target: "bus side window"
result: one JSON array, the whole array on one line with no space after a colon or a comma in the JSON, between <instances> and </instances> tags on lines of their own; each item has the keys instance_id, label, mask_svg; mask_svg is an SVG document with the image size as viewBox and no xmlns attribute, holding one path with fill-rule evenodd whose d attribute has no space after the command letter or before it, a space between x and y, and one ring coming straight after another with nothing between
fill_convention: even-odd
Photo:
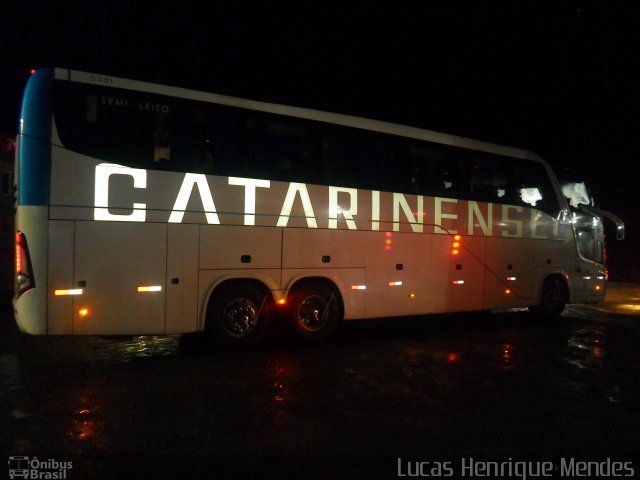
<instances>
[{"instance_id":1,"label":"bus side window","mask_svg":"<svg viewBox=\"0 0 640 480\"><path fill-rule=\"evenodd\" d=\"M58 82L54 86L53 107L58 133L63 144L71 150L109 162L134 166L143 166L153 158L153 147L152 128L136 111L127 109L122 106L132 99L132 95L128 93L106 95L101 89L87 85L76 85Z\"/></svg>"},{"instance_id":2,"label":"bus side window","mask_svg":"<svg viewBox=\"0 0 640 480\"><path fill-rule=\"evenodd\" d=\"M216 173L216 158L214 151L221 136L218 131L218 122L214 115L210 112L198 109L192 112L192 122L190 126L192 129L191 162L194 170L201 173L210 174Z\"/></svg>"},{"instance_id":3,"label":"bus side window","mask_svg":"<svg viewBox=\"0 0 640 480\"><path fill-rule=\"evenodd\" d=\"M241 111L232 107L227 107L219 105L209 106L207 119L203 126L203 130L199 132L198 155L199 161L204 163L207 167L206 173L221 175L237 176L239 170L246 177L245 169L247 164L244 127L246 115Z\"/></svg>"},{"instance_id":4,"label":"bus side window","mask_svg":"<svg viewBox=\"0 0 640 480\"><path fill-rule=\"evenodd\" d=\"M168 116L165 114L157 112L154 119L154 161L159 169L166 169L168 168L171 155L171 145Z\"/></svg>"},{"instance_id":5,"label":"bus side window","mask_svg":"<svg viewBox=\"0 0 640 480\"><path fill-rule=\"evenodd\" d=\"M337 186L344 185L351 173L355 172L356 167L356 160L351 151L352 142L346 141L344 130L333 127L327 127L323 130L322 141L322 183L326 185L333 185ZM352 184L357 187L362 187L359 181L359 177L351 175L356 180Z\"/></svg>"},{"instance_id":6,"label":"bus side window","mask_svg":"<svg viewBox=\"0 0 640 480\"><path fill-rule=\"evenodd\" d=\"M318 159L320 147L317 130L312 123L302 120L290 119L274 115L267 115L256 113L248 116L244 122L243 130L245 135L243 168L253 176L259 178L268 178L280 181L293 181L307 183L317 181L318 173Z\"/></svg>"},{"instance_id":7,"label":"bus side window","mask_svg":"<svg viewBox=\"0 0 640 480\"><path fill-rule=\"evenodd\" d=\"M560 210L560 205L555 191L544 167L541 163L530 161L527 161L518 163L518 167L512 170L512 182L518 186L521 202L528 207L533 207L554 217L557 216Z\"/></svg>"},{"instance_id":8,"label":"bus side window","mask_svg":"<svg viewBox=\"0 0 640 480\"><path fill-rule=\"evenodd\" d=\"M245 173L243 166L246 161L241 158L239 134L243 133L239 129L242 124L239 120L240 116L235 110L217 105L198 105L185 102L176 113L173 118L171 133L172 134L171 149L172 161L175 169L201 174L241 176Z\"/></svg>"},{"instance_id":9,"label":"bus side window","mask_svg":"<svg viewBox=\"0 0 640 480\"><path fill-rule=\"evenodd\" d=\"M440 146L436 145L425 145L417 143L410 148L411 176L412 182L417 188L417 193L437 197L453 198L457 196L457 191L459 184L457 172L457 162L453 161L447 154L446 150Z\"/></svg>"},{"instance_id":10,"label":"bus side window","mask_svg":"<svg viewBox=\"0 0 640 480\"><path fill-rule=\"evenodd\" d=\"M470 160L471 169L469 189L470 198L474 200L486 202L497 203L501 202L506 193L506 177L502 158L494 156L474 154Z\"/></svg>"},{"instance_id":11,"label":"bus side window","mask_svg":"<svg viewBox=\"0 0 640 480\"><path fill-rule=\"evenodd\" d=\"M383 135L364 132L349 128L328 127L323 130L322 153L322 166L323 183L338 186L352 185L357 188L364 188L374 190L403 191L403 186L398 173L400 159L392 140Z\"/></svg>"}]
</instances>

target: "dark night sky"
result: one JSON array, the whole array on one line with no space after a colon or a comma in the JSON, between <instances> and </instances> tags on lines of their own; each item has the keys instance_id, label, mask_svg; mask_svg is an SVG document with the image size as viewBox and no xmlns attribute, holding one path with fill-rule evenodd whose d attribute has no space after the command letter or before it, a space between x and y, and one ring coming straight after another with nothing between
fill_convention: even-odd
<instances>
[{"instance_id":1,"label":"dark night sky","mask_svg":"<svg viewBox=\"0 0 640 480\"><path fill-rule=\"evenodd\" d=\"M640 8L607 1L525 2L424 2L427 6L396 2L377 7L373 2L348 2L336 7L327 2L298 2L299 7L264 5L260 8L238 2L210 2L208 11L196 11L185 5L147 9L126 1L100 7L65 7L62 2L10 1L3 12L0 67L0 131L16 132L19 96L30 67L60 66L189 87L215 92L383 119L534 150L555 164L585 168L595 179L602 206L626 216L631 232L640 224L634 185L628 180L637 181L640 131Z\"/></svg>"}]
</instances>

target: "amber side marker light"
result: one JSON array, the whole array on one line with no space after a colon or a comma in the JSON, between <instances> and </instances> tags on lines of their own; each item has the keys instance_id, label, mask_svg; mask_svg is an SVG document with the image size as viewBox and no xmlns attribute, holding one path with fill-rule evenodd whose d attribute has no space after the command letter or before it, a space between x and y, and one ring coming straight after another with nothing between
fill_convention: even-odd
<instances>
[{"instance_id":1,"label":"amber side marker light","mask_svg":"<svg viewBox=\"0 0 640 480\"><path fill-rule=\"evenodd\" d=\"M78 311L78 315L81 317L86 317L88 316L90 312L88 308L80 308Z\"/></svg>"},{"instance_id":2,"label":"amber side marker light","mask_svg":"<svg viewBox=\"0 0 640 480\"><path fill-rule=\"evenodd\" d=\"M460 241L461 237L460 235L456 235L452 238L454 238L454 242L452 243L452 247L451 254L453 255L457 255L461 252L460 251L459 249L461 245Z\"/></svg>"}]
</instances>

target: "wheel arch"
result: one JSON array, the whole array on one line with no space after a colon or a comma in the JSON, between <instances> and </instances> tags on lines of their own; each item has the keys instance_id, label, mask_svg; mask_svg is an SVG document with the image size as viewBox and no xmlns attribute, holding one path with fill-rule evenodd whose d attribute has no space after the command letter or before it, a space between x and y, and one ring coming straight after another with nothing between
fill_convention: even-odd
<instances>
[{"instance_id":1,"label":"wheel arch","mask_svg":"<svg viewBox=\"0 0 640 480\"><path fill-rule=\"evenodd\" d=\"M561 273L549 272L544 278L541 284L538 296L538 304L529 308L530 312L536 316L547 319L554 319L559 317L569 301L569 287L567 277Z\"/></svg>"},{"instance_id":2,"label":"wheel arch","mask_svg":"<svg viewBox=\"0 0 640 480\"><path fill-rule=\"evenodd\" d=\"M560 284L562 288L562 292L566 303L570 303L571 297L570 281L570 277L566 273L562 272L548 272L542 279L539 285L538 290L537 299L540 300L546 283L551 280L556 279L560 280Z\"/></svg>"}]
</instances>

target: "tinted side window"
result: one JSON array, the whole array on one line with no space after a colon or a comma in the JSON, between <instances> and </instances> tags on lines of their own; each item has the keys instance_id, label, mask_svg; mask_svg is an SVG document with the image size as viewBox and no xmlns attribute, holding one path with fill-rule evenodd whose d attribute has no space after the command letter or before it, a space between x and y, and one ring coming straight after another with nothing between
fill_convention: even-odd
<instances>
[{"instance_id":1,"label":"tinted side window","mask_svg":"<svg viewBox=\"0 0 640 480\"><path fill-rule=\"evenodd\" d=\"M111 162L147 168L154 168L155 164L166 161L170 155L170 128L172 105L168 104L165 98L143 93L62 82L57 82L55 86L54 103L55 116L59 134L64 145L75 151Z\"/></svg>"},{"instance_id":2,"label":"tinted side window","mask_svg":"<svg viewBox=\"0 0 640 480\"><path fill-rule=\"evenodd\" d=\"M182 101L176 105L172 119L171 134L172 155L170 164L177 170L216 175L247 176L247 160L242 149L244 117L241 110L211 104Z\"/></svg>"},{"instance_id":3,"label":"tinted side window","mask_svg":"<svg viewBox=\"0 0 640 480\"><path fill-rule=\"evenodd\" d=\"M416 193L424 195L453 198L459 197L461 193L461 187L459 169L459 163L454 160L447 149L440 145L419 142L411 140L407 150L409 183L411 187L411 193Z\"/></svg>"},{"instance_id":4,"label":"tinted side window","mask_svg":"<svg viewBox=\"0 0 640 480\"><path fill-rule=\"evenodd\" d=\"M510 177L509 187L517 191L519 195L521 204L531 207L532 206L552 216L557 216L560 210L559 202L551 181L543 164L531 161L520 161L518 162L513 162L509 165Z\"/></svg>"},{"instance_id":5,"label":"tinted side window","mask_svg":"<svg viewBox=\"0 0 640 480\"><path fill-rule=\"evenodd\" d=\"M61 140L66 147L104 161L144 168L311 183L473 200L534 207L555 217L559 210L558 199L543 164L534 162L391 135L220 105L117 89L56 81L54 100L55 116Z\"/></svg>"},{"instance_id":6,"label":"tinted side window","mask_svg":"<svg viewBox=\"0 0 640 480\"><path fill-rule=\"evenodd\" d=\"M312 122L256 112L247 111L245 120L241 126L242 142L242 161L245 166L245 176L250 176L281 181L292 180L305 183L317 183L320 172L320 166L319 162L320 150L319 127Z\"/></svg>"},{"instance_id":7,"label":"tinted side window","mask_svg":"<svg viewBox=\"0 0 640 480\"><path fill-rule=\"evenodd\" d=\"M335 126L325 126L322 141L322 183L331 185L352 187L385 191L407 191L408 181L402 156L398 153L402 144L395 137L349 128L343 128Z\"/></svg>"}]
</instances>

